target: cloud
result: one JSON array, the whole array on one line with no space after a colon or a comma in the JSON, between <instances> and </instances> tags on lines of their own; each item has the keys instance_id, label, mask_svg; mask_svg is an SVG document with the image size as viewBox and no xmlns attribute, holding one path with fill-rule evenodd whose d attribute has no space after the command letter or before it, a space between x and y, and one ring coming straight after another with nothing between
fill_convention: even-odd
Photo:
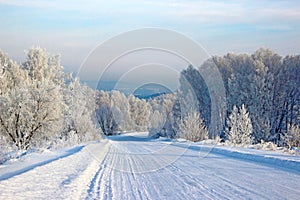
<instances>
[{"instance_id":1,"label":"cloud","mask_svg":"<svg viewBox=\"0 0 300 200\"><path fill-rule=\"evenodd\" d=\"M231 24L236 23L243 23L278 22L282 21L289 22L300 22L300 4L296 2L294 3L283 3L279 1L212 1L183 1L179 3L173 3L168 13L169 17L171 17L191 22L191 21L200 22L206 22L227 23Z\"/></svg>"},{"instance_id":2,"label":"cloud","mask_svg":"<svg viewBox=\"0 0 300 200\"><path fill-rule=\"evenodd\" d=\"M148 0L144 1L134 0L127 1L117 0L104 1L92 0L88 1L76 0L71 1L65 0L12 0L8 1L4 0L0 0L0 3L13 6L39 8L71 11L75 11L77 13L81 13L81 17L93 16L95 17L99 16L126 17L136 17L137 21L142 16L150 16L164 20L180 20L183 22L192 22L205 23L209 22L222 23L255 23L265 21L271 22L275 20L288 22L293 21L299 22L300 18L300 4L295 1L274 1L268 0L254 1L239 1L235 0L223 1L213 0L215 1L205 0L198 1L190 0L183 1L183 0L170 1Z\"/></svg>"}]
</instances>

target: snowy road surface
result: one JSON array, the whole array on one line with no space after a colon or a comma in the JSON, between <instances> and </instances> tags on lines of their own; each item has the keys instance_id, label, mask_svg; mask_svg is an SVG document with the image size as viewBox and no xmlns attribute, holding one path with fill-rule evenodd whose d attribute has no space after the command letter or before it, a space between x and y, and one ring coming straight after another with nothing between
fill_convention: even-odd
<instances>
[{"instance_id":1,"label":"snowy road surface","mask_svg":"<svg viewBox=\"0 0 300 200\"><path fill-rule=\"evenodd\" d=\"M263 151L251 151L247 153L219 147L212 149L208 146L194 145L184 142L173 142L169 140L151 140L142 134L132 133L121 136L114 136L100 142L91 143L83 147L77 147L52 155L48 155L38 159L28 156L24 160L0 166L0 199L173 199L296 199L300 198L300 161L299 157L270 153L265 156Z\"/></svg>"}]
</instances>

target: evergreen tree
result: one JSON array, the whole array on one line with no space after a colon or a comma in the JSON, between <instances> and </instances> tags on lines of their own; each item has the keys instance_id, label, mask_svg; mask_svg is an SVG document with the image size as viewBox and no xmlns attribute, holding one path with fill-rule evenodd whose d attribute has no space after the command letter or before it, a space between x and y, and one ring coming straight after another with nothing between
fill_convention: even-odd
<instances>
[{"instance_id":1,"label":"evergreen tree","mask_svg":"<svg viewBox=\"0 0 300 200\"><path fill-rule=\"evenodd\" d=\"M252 143L252 140L251 135L253 131L251 120L247 111L244 105L242 105L242 106L239 110L235 105L233 108L232 112L229 116L227 120L227 122L226 135L229 141L233 144L238 144L247 145Z\"/></svg>"}]
</instances>

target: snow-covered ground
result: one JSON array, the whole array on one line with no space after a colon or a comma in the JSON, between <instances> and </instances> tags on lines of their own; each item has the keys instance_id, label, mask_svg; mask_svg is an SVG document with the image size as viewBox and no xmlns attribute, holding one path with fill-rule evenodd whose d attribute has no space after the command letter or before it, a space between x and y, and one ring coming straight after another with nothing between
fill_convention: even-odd
<instances>
[{"instance_id":1,"label":"snow-covered ground","mask_svg":"<svg viewBox=\"0 0 300 200\"><path fill-rule=\"evenodd\" d=\"M146 133L129 133L125 135L111 136L104 140L54 152L49 152L28 154L19 161L10 162L0 165L0 199L300 199L300 157L289 155L252 149L235 148L196 144L183 141L174 141L166 139L149 139Z\"/></svg>"}]
</instances>

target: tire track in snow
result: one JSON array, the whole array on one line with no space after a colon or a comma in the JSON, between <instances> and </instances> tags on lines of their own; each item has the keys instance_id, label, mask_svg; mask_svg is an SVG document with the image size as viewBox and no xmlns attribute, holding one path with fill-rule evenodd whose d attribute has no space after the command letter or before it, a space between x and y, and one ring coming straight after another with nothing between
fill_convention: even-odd
<instances>
[{"instance_id":1,"label":"tire track in snow","mask_svg":"<svg viewBox=\"0 0 300 200\"><path fill-rule=\"evenodd\" d=\"M112 186L112 190L116 192L116 196L119 192L117 191L122 190L124 194L125 193L123 197L125 198L136 199L147 199L147 195L145 194L145 190L141 190L141 186L138 184L135 172L133 166L136 166L136 156L129 153L128 152L124 153L124 149L120 149L119 147L113 145L113 149L110 154L114 154L115 160L115 165L122 166L127 166L123 168L116 167L112 165L111 166L112 169L111 174ZM131 190L124 191L124 188L131 188ZM120 196L117 196L116 199L124 199ZM122 185L119 188L118 185Z\"/></svg>"},{"instance_id":2,"label":"tire track in snow","mask_svg":"<svg viewBox=\"0 0 300 200\"><path fill-rule=\"evenodd\" d=\"M99 168L95 175L91 181L89 185L89 188L87 192L88 197L87 195L86 199L110 199L109 196L110 194L112 197L112 192L106 187L110 187L110 182L111 178L108 179L108 177L111 173L111 167L109 166L107 166L111 164L110 162L111 158L110 156L112 147L111 144L107 152L100 165L99 164Z\"/></svg>"},{"instance_id":3,"label":"tire track in snow","mask_svg":"<svg viewBox=\"0 0 300 200\"><path fill-rule=\"evenodd\" d=\"M221 155L217 154L213 156L219 157L219 165L222 166L219 170L211 170L212 167L205 161L202 165L198 165L197 167L202 166L207 172L211 176L220 179L215 183L222 182L227 189L231 189L242 196L247 192L249 196L250 194L259 198L269 199L269 196L265 194L267 192L263 191L257 190L259 184L261 185L260 187L264 188L265 187L264 183L266 179L271 180L280 175L277 173L284 173L284 172L263 165L259 167L258 163L243 161L238 162L240 166L237 165L235 160L231 158L222 157ZM290 194L296 194L300 195L300 190L294 189L297 185L293 185L294 188L286 186L285 184L282 184L282 180L278 181L273 181L269 183L273 186L268 188L268 190L272 190L272 188L277 188L271 192L278 197L275 199L281 199L282 196L290 196ZM245 165L248 166L249 170L256 171L255 173L250 173L246 170L243 170ZM243 177L242 183L237 177ZM220 188L219 185L215 185L214 188ZM228 174L234 174L233 177L228 176ZM257 171L261 172L258 175ZM224 173L225 169L227 173Z\"/></svg>"},{"instance_id":4,"label":"tire track in snow","mask_svg":"<svg viewBox=\"0 0 300 200\"><path fill-rule=\"evenodd\" d=\"M199 152L189 149L182 155L181 147L174 145L167 145L157 141L156 140L116 140L112 141L112 147L109 151L107 157L104 162L107 164L105 169L98 173L104 173L103 178L107 180L102 187L102 195L96 196L102 199L200 199L250 199L248 198L281 199L288 196L292 200L300 193L293 184L287 180L283 187L276 174L282 177L289 176L293 181L300 177L298 175L284 171L277 170L258 163L253 163L226 157L218 154L210 154L204 158L199 157ZM272 183L272 178L276 178L278 183ZM262 186L268 184L265 190Z\"/></svg>"},{"instance_id":5,"label":"tire track in snow","mask_svg":"<svg viewBox=\"0 0 300 200\"><path fill-rule=\"evenodd\" d=\"M108 140L88 145L80 151L69 156L38 167L0 182L0 197L4 199L111 199L237 199L298 199L300 192L299 174L258 164L258 162L249 162L224 155L210 153L204 158L199 157L199 152L189 148L182 154L182 146L141 138L136 139L129 137L123 139L118 136L119 140Z\"/></svg>"},{"instance_id":6,"label":"tire track in snow","mask_svg":"<svg viewBox=\"0 0 300 200\"><path fill-rule=\"evenodd\" d=\"M86 199L96 199L100 196L100 192L97 187L102 184L98 183L101 181L104 174L103 173L104 170L106 166L105 162L107 158L107 153L100 165L98 170L95 175L91 181L89 185L89 187L88 192L87 190L88 196L87 195Z\"/></svg>"}]
</instances>

